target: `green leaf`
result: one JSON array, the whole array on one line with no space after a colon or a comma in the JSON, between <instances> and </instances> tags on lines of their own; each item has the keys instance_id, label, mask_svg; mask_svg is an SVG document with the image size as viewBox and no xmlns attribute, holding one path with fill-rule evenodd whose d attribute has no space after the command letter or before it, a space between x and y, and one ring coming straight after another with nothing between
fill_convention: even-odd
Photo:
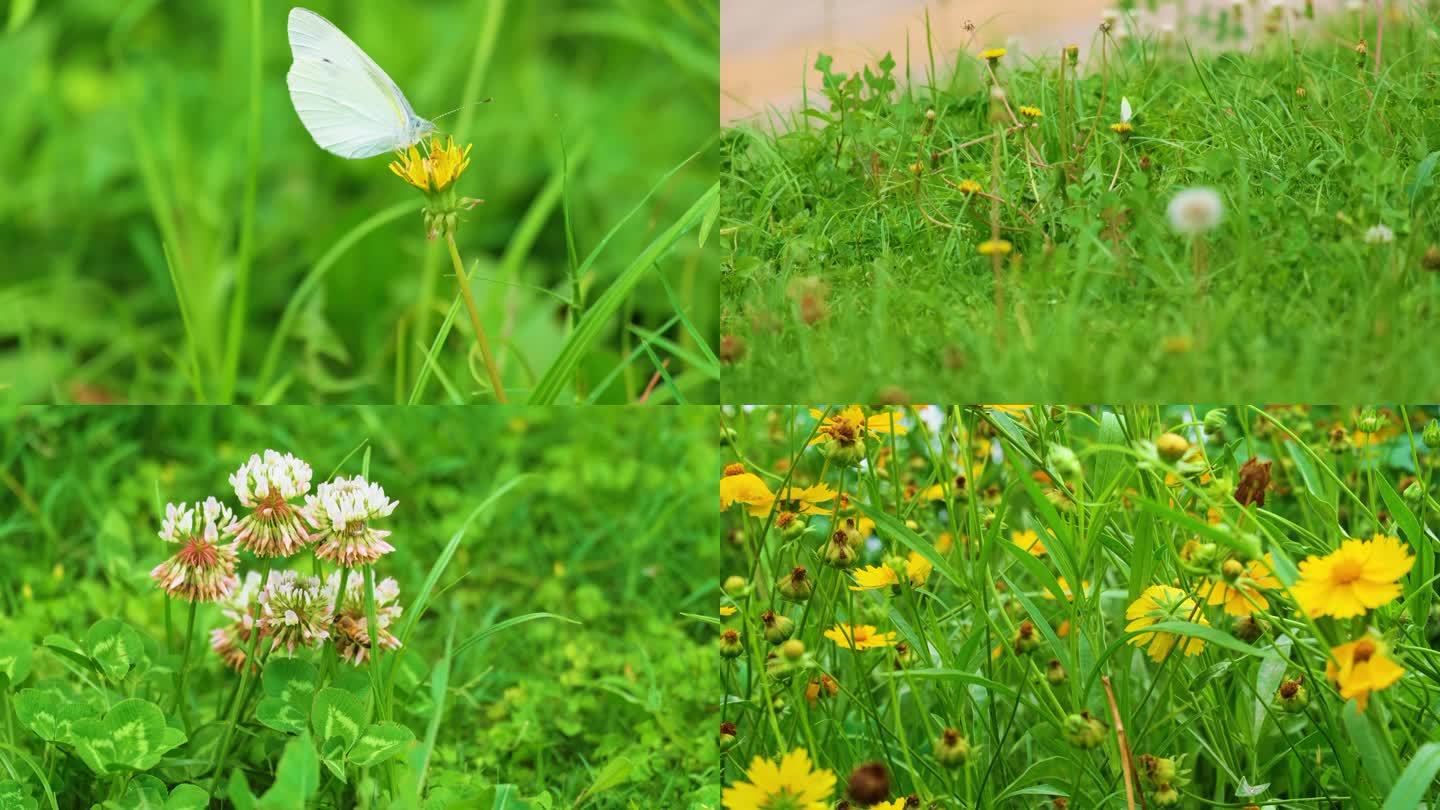
<instances>
[{"instance_id":1,"label":"green leaf","mask_svg":"<svg viewBox=\"0 0 1440 810\"><path fill-rule=\"evenodd\" d=\"M1166 633L1197 638L1222 648L1248 655L1263 657L1265 652L1213 627L1186 621L1173 620L1160 622L1125 633L1124 640L1128 640L1138 635L1154 632ZM1172 655L1179 655L1179 650L1172 650Z\"/></svg>"},{"instance_id":2,"label":"green leaf","mask_svg":"<svg viewBox=\"0 0 1440 810\"><path fill-rule=\"evenodd\" d=\"M139 774L128 784L123 795L117 799L106 801L103 806L107 810L164 810L167 791L164 782L157 778L148 774Z\"/></svg>"},{"instance_id":3,"label":"green leaf","mask_svg":"<svg viewBox=\"0 0 1440 810\"><path fill-rule=\"evenodd\" d=\"M119 619L107 618L93 624L86 636L86 652L108 678L118 682L124 678L143 655L143 640L137 631Z\"/></svg>"},{"instance_id":4,"label":"green leaf","mask_svg":"<svg viewBox=\"0 0 1440 810\"><path fill-rule=\"evenodd\" d=\"M308 732L289 740L279 761L274 782L270 789L262 796L258 805L263 810L292 810L298 807L304 807L310 798L318 791L320 778L319 763L314 745ZM231 792L234 797L235 783L232 778Z\"/></svg>"},{"instance_id":5,"label":"green leaf","mask_svg":"<svg viewBox=\"0 0 1440 810\"><path fill-rule=\"evenodd\" d=\"M529 400L530 404L554 404L562 391L574 379L574 372L593 342L609 324L614 315L646 273L664 257L683 235L696 226L719 194L718 182L708 188L695 203L637 256L586 312L552 364L535 387Z\"/></svg>"},{"instance_id":6,"label":"green leaf","mask_svg":"<svg viewBox=\"0 0 1440 810\"><path fill-rule=\"evenodd\" d=\"M164 810L206 810L210 802L210 797L207 791L193 784L185 783L176 786L171 792L164 806Z\"/></svg>"},{"instance_id":7,"label":"green leaf","mask_svg":"<svg viewBox=\"0 0 1440 810\"><path fill-rule=\"evenodd\" d=\"M1346 702L1341 712L1343 723L1363 763L1365 776L1373 783L1381 794L1389 794L1397 781L1399 770L1398 760L1395 751L1387 742L1376 724L1374 706L1369 714L1357 712L1355 701L1351 700Z\"/></svg>"},{"instance_id":8,"label":"green leaf","mask_svg":"<svg viewBox=\"0 0 1440 810\"><path fill-rule=\"evenodd\" d=\"M385 721L373 724L369 726L350 749L348 758L351 763L360 767L367 767L392 757L404 751L415 738L413 733L409 728L397 723Z\"/></svg>"},{"instance_id":9,"label":"green leaf","mask_svg":"<svg viewBox=\"0 0 1440 810\"><path fill-rule=\"evenodd\" d=\"M458 645L452 653L457 656L469 648L484 641L491 636L516 625L539 619L554 619L573 624L582 624L577 621L566 617L544 612L536 612L512 618L499 622L481 631Z\"/></svg>"},{"instance_id":10,"label":"green leaf","mask_svg":"<svg viewBox=\"0 0 1440 810\"><path fill-rule=\"evenodd\" d=\"M269 728L297 735L304 731L309 721L309 712L316 688L317 672L314 666L302 660L287 658L273 658L266 663L262 676L262 686L266 695L256 706L256 719Z\"/></svg>"},{"instance_id":11,"label":"green leaf","mask_svg":"<svg viewBox=\"0 0 1440 810\"><path fill-rule=\"evenodd\" d=\"M633 766L629 759L622 756L611 760L605 764L595 776L590 786L580 796L576 801L577 806L599 794L619 786L629 779Z\"/></svg>"},{"instance_id":12,"label":"green leaf","mask_svg":"<svg viewBox=\"0 0 1440 810\"><path fill-rule=\"evenodd\" d=\"M88 718L74 722L71 739L77 753L96 774L106 775L126 769L145 771L155 766L166 752L185 742L186 737L183 732L167 726L164 715L156 704L140 699L128 699L117 704L102 718Z\"/></svg>"},{"instance_id":13,"label":"green leaf","mask_svg":"<svg viewBox=\"0 0 1440 810\"><path fill-rule=\"evenodd\" d=\"M15 702L15 712L21 723L42 739L54 743L69 743L74 724L78 721L93 717L94 712L90 706L84 702L67 698L56 692L32 688L22 690L17 696Z\"/></svg>"},{"instance_id":14,"label":"green leaf","mask_svg":"<svg viewBox=\"0 0 1440 810\"><path fill-rule=\"evenodd\" d=\"M1420 747L1386 797L1382 810L1405 810L1420 807L1440 769L1440 743L1430 742Z\"/></svg>"},{"instance_id":15,"label":"green leaf","mask_svg":"<svg viewBox=\"0 0 1440 810\"><path fill-rule=\"evenodd\" d=\"M331 741L337 738L343 741L342 754L355 744L365 724L365 710L362 701L353 694L342 689L328 687L319 691L315 696L311 712L311 721L317 740L323 741L322 750L331 756Z\"/></svg>"},{"instance_id":16,"label":"green leaf","mask_svg":"<svg viewBox=\"0 0 1440 810\"><path fill-rule=\"evenodd\" d=\"M1412 209L1434 183L1433 176L1437 161L1440 161L1440 151L1431 151L1421 162L1417 167L1416 176L1409 189L1408 188Z\"/></svg>"},{"instance_id":17,"label":"green leaf","mask_svg":"<svg viewBox=\"0 0 1440 810\"><path fill-rule=\"evenodd\" d=\"M257 800L249 786L242 769L237 768L232 771L227 787L226 795L237 810L255 810Z\"/></svg>"},{"instance_id":18,"label":"green leaf","mask_svg":"<svg viewBox=\"0 0 1440 810\"><path fill-rule=\"evenodd\" d=\"M37 810L39 804L26 793L25 787L18 781L6 779L8 780L0 780L0 807L4 810Z\"/></svg>"},{"instance_id":19,"label":"green leaf","mask_svg":"<svg viewBox=\"0 0 1440 810\"><path fill-rule=\"evenodd\" d=\"M33 647L29 642L18 639L0 640L0 673L8 676L8 685L12 690L27 678L31 670L33 651Z\"/></svg>"}]
</instances>

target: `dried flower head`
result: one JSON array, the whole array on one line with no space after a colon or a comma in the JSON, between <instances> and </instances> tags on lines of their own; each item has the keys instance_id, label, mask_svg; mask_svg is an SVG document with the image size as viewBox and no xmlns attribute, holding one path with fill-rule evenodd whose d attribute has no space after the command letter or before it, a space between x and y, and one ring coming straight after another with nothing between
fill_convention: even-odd
<instances>
[{"instance_id":1,"label":"dried flower head","mask_svg":"<svg viewBox=\"0 0 1440 810\"><path fill-rule=\"evenodd\" d=\"M252 455L229 479L240 502L253 511L225 529L233 534L241 547L261 557L289 556L303 549L311 539L301 520L299 512L289 501L309 492L312 472L309 465L287 453L283 454L267 449L263 455Z\"/></svg>"},{"instance_id":2,"label":"dried flower head","mask_svg":"<svg viewBox=\"0 0 1440 810\"><path fill-rule=\"evenodd\" d=\"M317 577L301 577L294 571L283 571L272 575L259 595L260 613L260 630L266 637L272 637L271 652L283 645L290 654L299 646L317 646L329 637L332 601L326 588Z\"/></svg>"},{"instance_id":3,"label":"dried flower head","mask_svg":"<svg viewBox=\"0 0 1440 810\"><path fill-rule=\"evenodd\" d=\"M390 515L399 503L388 499L382 487L359 476L347 479L343 477L318 485L316 494L308 496L301 513L316 531L312 538L318 543L314 555L346 569L371 564L394 549L385 539L391 532L370 527L371 521Z\"/></svg>"},{"instance_id":4,"label":"dried flower head","mask_svg":"<svg viewBox=\"0 0 1440 810\"><path fill-rule=\"evenodd\" d=\"M357 666L369 659L372 643L365 604L363 579L353 576L345 584L346 591L339 614L335 617L333 642L339 658ZM376 582L375 591L376 618L380 645L387 649L398 649L401 645L399 639L390 632L390 627L401 616L403 609L398 603L399 591L398 584L392 577ZM337 600L340 586L341 573L331 573L324 586L332 609Z\"/></svg>"},{"instance_id":5,"label":"dried flower head","mask_svg":"<svg viewBox=\"0 0 1440 810\"><path fill-rule=\"evenodd\" d=\"M219 545L217 541L222 527L234 521L233 513L212 496L200 504L168 504L159 537L167 542L181 544L180 551L151 570L151 577L172 596L189 601L215 601L228 595L237 585L236 569L237 555L235 544Z\"/></svg>"}]
</instances>

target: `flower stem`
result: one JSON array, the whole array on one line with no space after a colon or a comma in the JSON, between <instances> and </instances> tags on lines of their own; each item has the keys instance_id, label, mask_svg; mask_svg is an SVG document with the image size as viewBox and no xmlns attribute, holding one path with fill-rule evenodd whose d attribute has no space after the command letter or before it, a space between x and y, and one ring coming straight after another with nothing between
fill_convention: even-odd
<instances>
[{"instance_id":1,"label":"flower stem","mask_svg":"<svg viewBox=\"0 0 1440 810\"><path fill-rule=\"evenodd\" d=\"M185 731L189 733L191 726L185 688L198 603L192 600L189 605L185 636L183 646L182 663L178 678L176 697L176 704L180 710L182 721Z\"/></svg>"},{"instance_id":2,"label":"flower stem","mask_svg":"<svg viewBox=\"0 0 1440 810\"><path fill-rule=\"evenodd\" d=\"M375 600L374 565L366 565L365 570L365 605L367 617L367 627L369 638L369 669L372 686L372 692L375 698L376 717L387 719L388 712L383 700L379 677L381 671L379 665L381 649L380 636Z\"/></svg>"},{"instance_id":3,"label":"flower stem","mask_svg":"<svg viewBox=\"0 0 1440 810\"><path fill-rule=\"evenodd\" d=\"M220 778L229 750L230 742L238 724L242 701L236 700L231 705L227 724L217 755L210 788L212 795ZM241 679L238 692L243 695L251 674L256 667L256 658L261 632L259 615L260 611L260 600L256 598L254 608L254 622L251 629L250 648L243 662ZM261 585L262 592L268 581L271 570L272 562L270 558L265 558L262 566Z\"/></svg>"},{"instance_id":4,"label":"flower stem","mask_svg":"<svg viewBox=\"0 0 1440 810\"><path fill-rule=\"evenodd\" d=\"M496 399L503 405L508 402L478 311L458 249L452 233L446 233L446 239L459 286L476 336L476 342L482 356Z\"/></svg>"}]
</instances>

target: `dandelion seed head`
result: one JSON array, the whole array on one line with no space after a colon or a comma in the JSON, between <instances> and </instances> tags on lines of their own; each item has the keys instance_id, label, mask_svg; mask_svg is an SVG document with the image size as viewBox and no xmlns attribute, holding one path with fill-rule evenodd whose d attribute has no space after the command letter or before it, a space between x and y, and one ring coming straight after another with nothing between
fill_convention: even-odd
<instances>
[{"instance_id":1,"label":"dandelion seed head","mask_svg":"<svg viewBox=\"0 0 1440 810\"><path fill-rule=\"evenodd\" d=\"M1203 187L1183 190L1174 196L1167 209L1167 215L1172 226L1177 232L1187 235L1197 235L1213 229L1219 224L1223 216L1223 203L1219 193L1212 189Z\"/></svg>"},{"instance_id":2,"label":"dandelion seed head","mask_svg":"<svg viewBox=\"0 0 1440 810\"><path fill-rule=\"evenodd\" d=\"M1365 231L1363 238L1366 243L1372 245L1391 244L1394 239L1394 234L1393 230L1383 224L1376 224Z\"/></svg>"}]
</instances>

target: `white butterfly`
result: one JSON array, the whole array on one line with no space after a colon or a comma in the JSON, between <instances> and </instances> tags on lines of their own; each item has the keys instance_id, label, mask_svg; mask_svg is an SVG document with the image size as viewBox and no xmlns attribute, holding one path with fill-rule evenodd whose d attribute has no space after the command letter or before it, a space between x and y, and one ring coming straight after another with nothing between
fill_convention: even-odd
<instances>
[{"instance_id":1,"label":"white butterfly","mask_svg":"<svg viewBox=\"0 0 1440 810\"><path fill-rule=\"evenodd\" d=\"M294 61L286 78L293 105L303 124L321 148L347 159L363 158L410 147L435 130L435 124L417 116L406 97L384 71L347 36L326 19L309 10L296 7L289 14L288 35Z\"/></svg>"},{"instance_id":2,"label":"white butterfly","mask_svg":"<svg viewBox=\"0 0 1440 810\"><path fill-rule=\"evenodd\" d=\"M1120 109L1121 121L1127 123L1132 119L1132 109L1127 97L1122 97Z\"/></svg>"}]
</instances>

